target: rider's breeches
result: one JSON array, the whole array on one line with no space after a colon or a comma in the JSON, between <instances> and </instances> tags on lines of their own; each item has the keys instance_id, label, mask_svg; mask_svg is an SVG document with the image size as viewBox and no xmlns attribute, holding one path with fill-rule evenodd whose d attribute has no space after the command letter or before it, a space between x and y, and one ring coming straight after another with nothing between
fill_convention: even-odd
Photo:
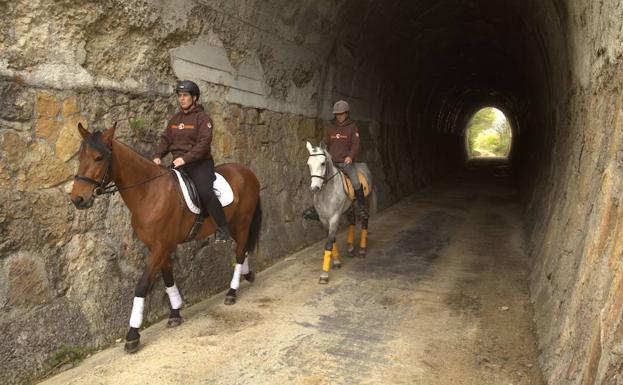
<instances>
[{"instance_id":1,"label":"rider's breeches","mask_svg":"<svg viewBox=\"0 0 623 385\"><path fill-rule=\"evenodd\" d=\"M190 177L193 181L201 199L204 210L208 208L207 205L213 194L213 184L215 179L214 168L214 163L212 159L205 159L185 164L182 168Z\"/></svg>"},{"instance_id":2,"label":"rider's breeches","mask_svg":"<svg viewBox=\"0 0 623 385\"><path fill-rule=\"evenodd\" d=\"M214 162L212 159L205 159L185 164L183 167L195 184L197 191L200 196L203 212L208 212L216 224L220 227L226 225L226 221L223 209L219 201L215 196L213 189L213 184L215 179Z\"/></svg>"},{"instance_id":3,"label":"rider's breeches","mask_svg":"<svg viewBox=\"0 0 623 385\"><path fill-rule=\"evenodd\" d=\"M359 190L361 187L360 181L359 181L357 169L353 163L348 164L342 163L337 163L336 166L340 169L346 173L352 184L354 190Z\"/></svg>"}]
</instances>

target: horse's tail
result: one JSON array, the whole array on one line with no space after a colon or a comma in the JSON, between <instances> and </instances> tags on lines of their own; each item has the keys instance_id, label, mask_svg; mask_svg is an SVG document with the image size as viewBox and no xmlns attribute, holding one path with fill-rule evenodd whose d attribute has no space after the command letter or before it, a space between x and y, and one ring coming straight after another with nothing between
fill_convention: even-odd
<instances>
[{"instance_id":1,"label":"horse's tail","mask_svg":"<svg viewBox=\"0 0 623 385\"><path fill-rule=\"evenodd\" d=\"M258 247L261 228L262 222L262 216L261 201L258 196L258 199L250 226L247 240L245 248L247 252L252 250Z\"/></svg>"}]
</instances>

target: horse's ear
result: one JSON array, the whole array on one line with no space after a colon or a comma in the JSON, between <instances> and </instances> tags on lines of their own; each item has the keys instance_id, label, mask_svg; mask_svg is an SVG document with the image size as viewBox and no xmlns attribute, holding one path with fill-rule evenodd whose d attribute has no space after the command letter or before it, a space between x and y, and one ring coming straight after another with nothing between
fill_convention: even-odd
<instances>
[{"instance_id":1,"label":"horse's ear","mask_svg":"<svg viewBox=\"0 0 623 385\"><path fill-rule=\"evenodd\" d=\"M320 144L320 148L324 151L328 150L327 149L326 145L323 140L322 142L321 140Z\"/></svg>"},{"instance_id":2,"label":"horse's ear","mask_svg":"<svg viewBox=\"0 0 623 385\"><path fill-rule=\"evenodd\" d=\"M313 148L312 144L308 141L307 140L306 145L307 149L310 154L314 153L313 152Z\"/></svg>"},{"instance_id":3,"label":"horse's ear","mask_svg":"<svg viewBox=\"0 0 623 385\"><path fill-rule=\"evenodd\" d=\"M85 129L83 125L79 122L78 125L78 130L81 136L85 139L90 135L90 132L86 129Z\"/></svg>"},{"instance_id":4,"label":"horse's ear","mask_svg":"<svg viewBox=\"0 0 623 385\"><path fill-rule=\"evenodd\" d=\"M114 122L112 127L111 127L105 131L104 132L102 136L103 141L108 145L110 146L112 145L112 141L114 137L115 131L117 126L117 122Z\"/></svg>"}]
</instances>

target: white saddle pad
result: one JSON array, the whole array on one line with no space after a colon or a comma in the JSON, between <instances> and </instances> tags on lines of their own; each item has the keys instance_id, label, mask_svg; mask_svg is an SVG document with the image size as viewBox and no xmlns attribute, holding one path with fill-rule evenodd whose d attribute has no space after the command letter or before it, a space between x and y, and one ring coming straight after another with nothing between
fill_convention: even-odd
<instances>
[{"instance_id":1,"label":"white saddle pad","mask_svg":"<svg viewBox=\"0 0 623 385\"><path fill-rule=\"evenodd\" d=\"M220 202L223 207L227 206L233 202L234 198L233 190L229 184L223 176L217 173L215 173L216 178L213 184L213 189ZM200 214L200 209L194 204L190 198L190 195L186 185L183 180L179 171L173 169L177 177L186 203L190 211L196 214Z\"/></svg>"}]
</instances>

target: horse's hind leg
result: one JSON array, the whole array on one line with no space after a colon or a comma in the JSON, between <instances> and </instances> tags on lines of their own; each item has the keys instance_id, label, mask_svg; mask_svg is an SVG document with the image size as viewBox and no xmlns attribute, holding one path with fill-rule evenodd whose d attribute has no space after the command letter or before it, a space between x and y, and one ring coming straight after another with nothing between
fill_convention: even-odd
<instances>
[{"instance_id":1,"label":"horse's hind leg","mask_svg":"<svg viewBox=\"0 0 623 385\"><path fill-rule=\"evenodd\" d=\"M174 327L178 326L182 323L182 319L180 312L183 302L179 291L174 281L170 260L165 262L161 270L166 292L169 298L170 304L170 315L167 323L167 327Z\"/></svg>"},{"instance_id":2,"label":"horse's hind leg","mask_svg":"<svg viewBox=\"0 0 623 385\"><path fill-rule=\"evenodd\" d=\"M133 353L137 351L139 346L140 340L139 330L142 324L145 298L154 280L154 276L170 253L166 252L160 247L154 246L151 250L147 261L147 265L136 287L131 316L129 323L130 328L126 335L125 350L129 353Z\"/></svg>"},{"instance_id":3,"label":"horse's hind leg","mask_svg":"<svg viewBox=\"0 0 623 385\"><path fill-rule=\"evenodd\" d=\"M348 252L348 256L352 258L355 256L355 248L354 243L355 239L356 219L354 209L351 205L348 216L349 220L349 224L347 236Z\"/></svg>"},{"instance_id":4,"label":"horse's hind leg","mask_svg":"<svg viewBox=\"0 0 623 385\"><path fill-rule=\"evenodd\" d=\"M341 268L341 262L339 258L339 250L337 245L337 241L333 241L332 252L332 256L331 254L332 262L332 267L337 268Z\"/></svg>"},{"instance_id":5,"label":"horse's hind leg","mask_svg":"<svg viewBox=\"0 0 623 385\"><path fill-rule=\"evenodd\" d=\"M227 293L224 301L225 305L231 305L235 304L237 297L237 291L239 287L241 275L249 282L253 282L255 278L254 272L250 271L248 254L246 251L246 240L248 236L248 231L244 231L236 232L234 236L237 240L236 243L236 262L232 279L230 284L230 288Z\"/></svg>"},{"instance_id":6,"label":"horse's hind leg","mask_svg":"<svg viewBox=\"0 0 623 385\"><path fill-rule=\"evenodd\" d=\"M359 251L358 253L359 257L364 258L366 255L367 240L368 230L368 218L362 218L361 225L361 229L359 247Z\"/></svg>"}]
</instances>

